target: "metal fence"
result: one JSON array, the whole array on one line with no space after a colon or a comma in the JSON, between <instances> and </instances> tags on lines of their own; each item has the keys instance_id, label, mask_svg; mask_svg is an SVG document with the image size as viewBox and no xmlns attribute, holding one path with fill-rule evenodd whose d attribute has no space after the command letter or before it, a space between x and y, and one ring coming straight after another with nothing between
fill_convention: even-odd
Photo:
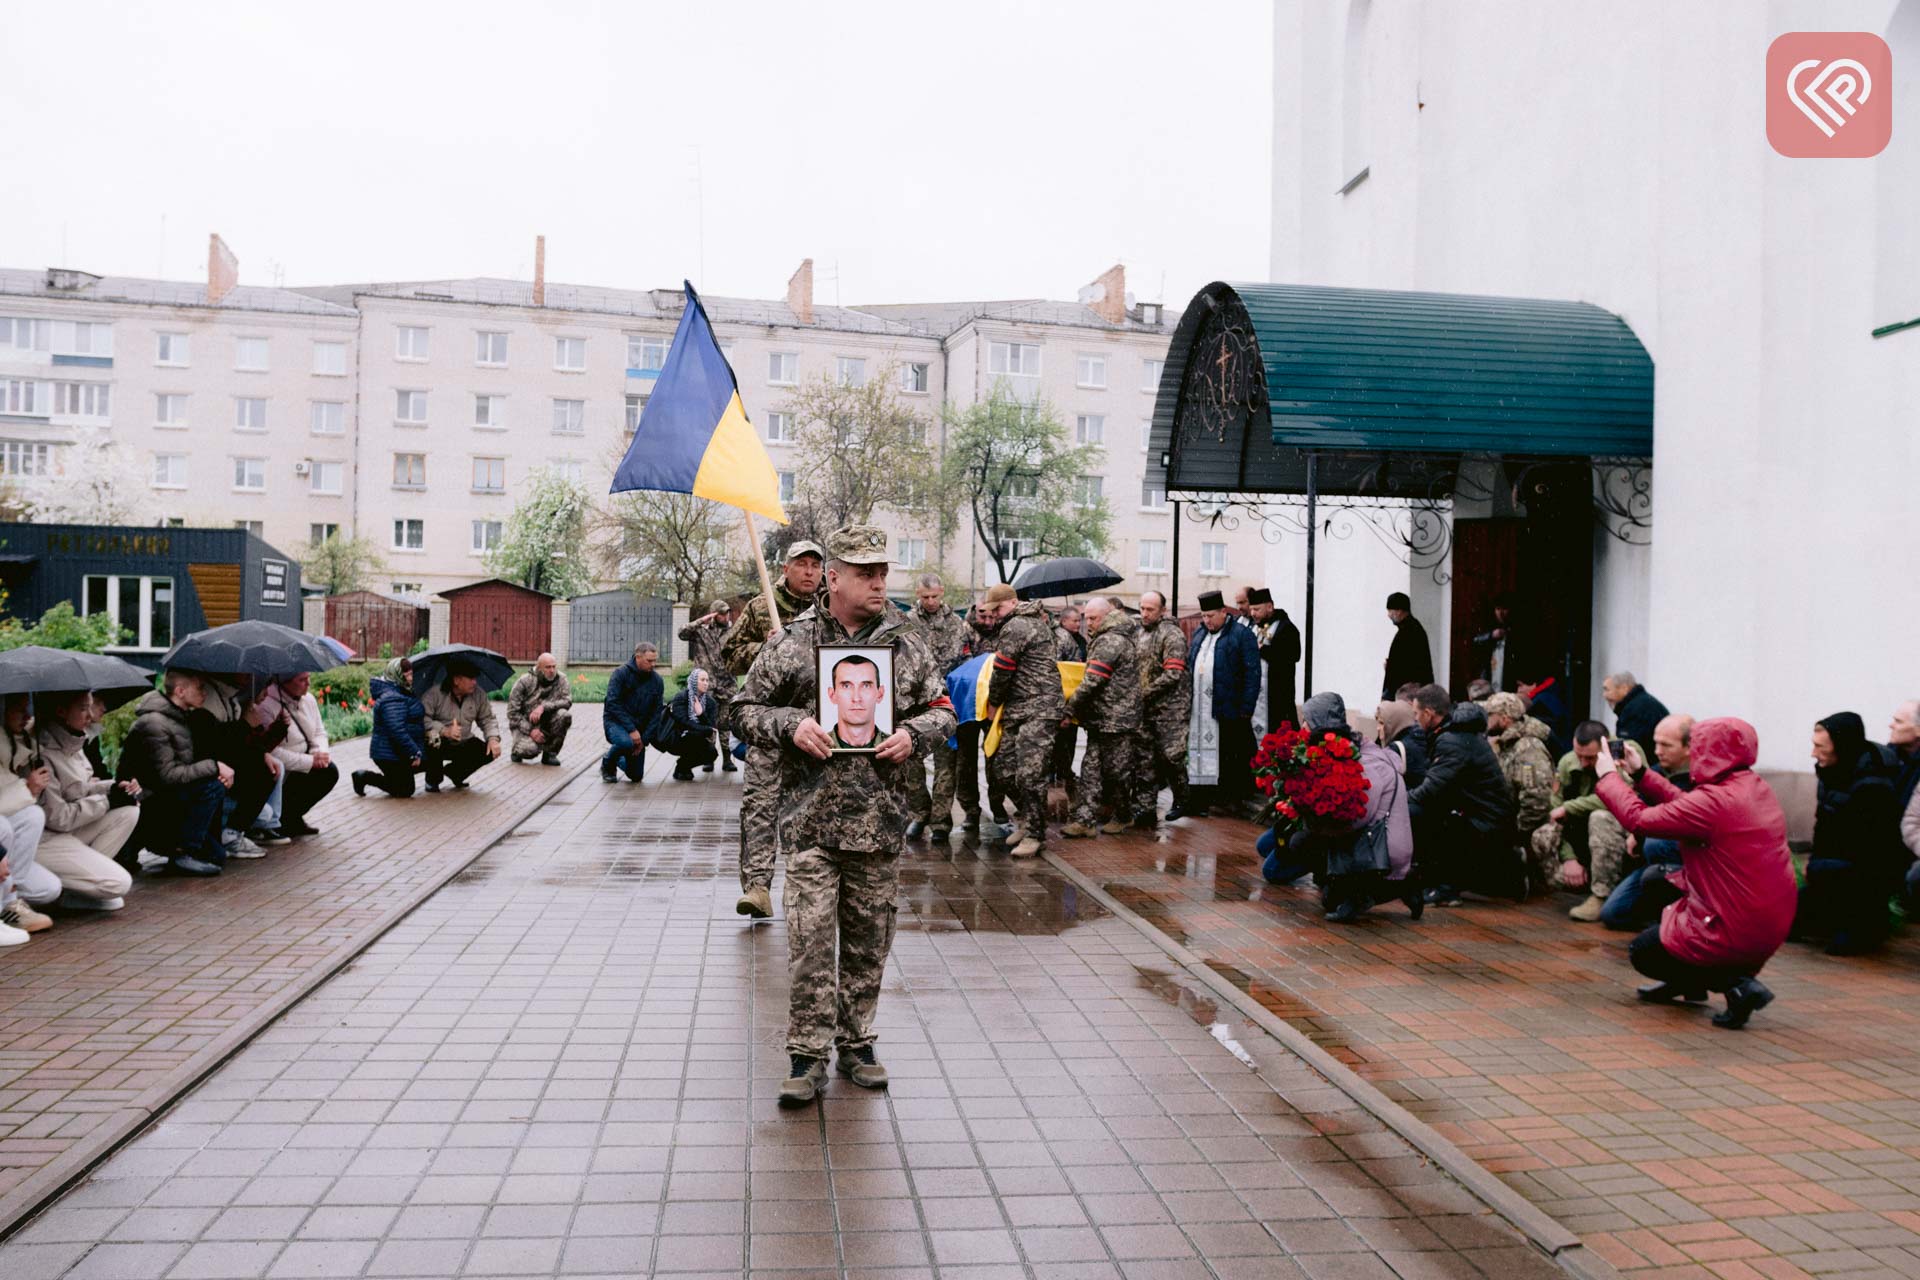
<instances>
[{"instance_id":1,"label":"metal fence","mask_svg":"<svg viewBox=\"0 0 1920 1280\"><path fill-rule=\"evenodd\" d=\"M384 650L396 656L408 654L416 642L427 636L429 611L403 601L369 592L357 592L328 598L325 603L326 631L367 659L375 658Z\"/></svg>"},{"instance_id":2,"label":"metal fence","mask_svg":"<svg viewBox=\"0 0 1920 1280\"><path fill-rule=\"evenodd\" d=\"M624 663L641 640L654 642L663 658L671 652L673 611L671 602L663 599L637 600L630 592L616 590L572 598L570 614L568 662L576 663Z\"/></svg>"}]
</instances>

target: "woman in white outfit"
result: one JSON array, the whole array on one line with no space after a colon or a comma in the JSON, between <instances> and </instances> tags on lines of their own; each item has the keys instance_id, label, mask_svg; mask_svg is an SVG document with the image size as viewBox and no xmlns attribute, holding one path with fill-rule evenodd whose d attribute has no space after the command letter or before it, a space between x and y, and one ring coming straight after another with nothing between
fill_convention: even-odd
<instances>
[{"instance_id":1,"label":"woman in white outfit","mask_svg":"<svg viewBox=\"0 0 1920 1280\"><path fill-rule=\"evenodd\" d=\"M36 803L39 795L51 781L51 772L39 761L36 745L28 729L32 715L30 695L16 694L6 697L4 719L0 723L0 826L0 842L5 844L11 884L0 907L0 922L33 933L49 928L53 920L36 909L59 899L62 887L59 877L36 860L45 826L45 811Z\"/></svg>"},{"instance_id":2,"label":"woman in white outfit","mask_svg":"<svg viewBox=\"0 0 1920 1280\"><path fill-rule=\"evenodd\" d=\"M41 696L48 713L37 733L42 758L53 777L38 799L48 818L38 861L61 878L67 900L63 905L116 909L131 886L131 874L114 861L138 823L138 782L115 783L98 779L86 754L87 732L94 719L94 701L88 692ZM125 793L118 808L113 801L116 789Z\"/></svg>"}]
</instances>

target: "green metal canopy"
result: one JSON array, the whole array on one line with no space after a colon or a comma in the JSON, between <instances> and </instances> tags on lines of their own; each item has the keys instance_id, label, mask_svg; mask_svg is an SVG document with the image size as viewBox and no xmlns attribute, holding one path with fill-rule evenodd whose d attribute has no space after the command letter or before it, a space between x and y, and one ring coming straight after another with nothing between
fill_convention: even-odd
<instances>
[{"instance_id":1,"label":"green metal canopy","mask_svg":"<svg viewBox=\"0 0 1920 1280\"><path fill-rule=\"evenodd\" d=\"M1188 306L1172 341L1157 400L1149 455L1164 467L1170 494L1304 493L1308 456L1317 462L1317 489L1328 494L1411 496L1444 484L1464 457L1497 457L1510 461L1651 458L1653 362L1624 320L1598 307L1579 302L1216 281L1202 289Z\"/></svg>"}]
</instances>

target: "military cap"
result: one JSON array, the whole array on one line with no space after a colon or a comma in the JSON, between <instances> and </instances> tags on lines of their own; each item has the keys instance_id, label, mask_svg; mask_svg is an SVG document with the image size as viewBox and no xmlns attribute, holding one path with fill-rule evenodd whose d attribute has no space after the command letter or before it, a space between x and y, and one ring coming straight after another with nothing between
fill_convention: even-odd
<instances>
[{"instance_id":1,"label":"military cap","mask_svg":"<svg viewBox=\"0 0 1920 1280\"><path fill-rule=\"evenodd\" d=\"M803 555L811 555L824 560L826 557L819 544L809 540L797 540L787 547L783 563L790 563Z\"/></svg>"},{"instance_id":2,"label":"military cap","mask_svg":"<svg viewBox=\"0 0 1920 1280\"><path fill-rule=\"evenodd\" d=\"M730 611L730 606L726 600L717 599L710 604L709 613L725 613Z\"/></svg>"},{"instance_id":3,"label":"military cap","mask_svg":"<svg viewBox=\"0 0 1920 1280\"><path fill-rule=\"evenodd\" d=\"M828 559L850 564L869 565L890 563L886 532L878 527L865 525L849 525L835 531L827 536Z\"/></svg>"},{"instance_id":4,"label":"military cap","mask_svg":"<svg viewBox=\"0 0 1920 1280\"><path fill-rule=\"evenodd\" d=\"M1198 601L1199 607L1203 612L1221 609L1225 607L1224 597L1221 592L1216 590L1203 592L1199 596Z\"/></svg>"},{"instance_id":5,"label":"military cap","mask_svg":"<svg viewBox=\"0 0 1920 1280\"><path fill-rule=\"evenodd\" d=\"M1497 692L1487 699L1483 705L1488 714L1504 716L1516 722L1526 717L1529 709L1527 703L1515 692Z\"/></svg>"},{"instance_id":6,"label":"military cap","mask_svg":"<svg viewBox=\"0 0 1920 1280\"><path fill-rule=\"evenodd\" d=\"M989 587L984 596L984 602L991 604L1017 600L1017 593L1013 587L1003 582Z\"/></svg>"}]
</instances>

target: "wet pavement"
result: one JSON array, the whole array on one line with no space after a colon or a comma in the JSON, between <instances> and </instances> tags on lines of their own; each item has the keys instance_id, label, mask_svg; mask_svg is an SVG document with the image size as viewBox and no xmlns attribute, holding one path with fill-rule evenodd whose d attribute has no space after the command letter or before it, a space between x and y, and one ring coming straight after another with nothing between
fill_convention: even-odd
<instances>
[{"instance_id":1,"label":"wet pavement","mask_svg":"<svg viewBox=\"0 0 1920 1280\"><path fill-rule=\"evenodd\" d=\"M900 929L884 983L879 1050L894 1076L891 1091L868 1093L835 1076L820 1107L783 1113L772 1100L785 1067L785 928L735 916L737 785L719 773L690 784L603 785L591 773L576 781L0 1249L2 1277L599 1276L861 1277L867 1280L1215 1280L1555 1276L1555 1266L1339 1090L1182 975L1163 950L1048 868L959 845L903 861Z\"/></svg>"},{"instance_id":2,"label":"wet pavement","mask_svg":"<svg viewBox=\"0 0 1920 1280\"><path fill-rule=\"evenodd\" d=\"M1625 1273L1747 1280L1807 1275L1920 1276L1920 946L1910 931L1880 956L1839 959L1790 943L1764 973L1779 999L1739 1034L1710 1027L1706 1010L1639 1005L1623 935L1566 919L1573 896L1430 910L1415 924L1398 903L1378 908L1351 927L1327 923L1312 888L1266 886L1251 848L1256 830L1246 822L1188 820L1159 834L1054 842L1049 850L1457 1145Z\"/></svg>"}]
</instances>

